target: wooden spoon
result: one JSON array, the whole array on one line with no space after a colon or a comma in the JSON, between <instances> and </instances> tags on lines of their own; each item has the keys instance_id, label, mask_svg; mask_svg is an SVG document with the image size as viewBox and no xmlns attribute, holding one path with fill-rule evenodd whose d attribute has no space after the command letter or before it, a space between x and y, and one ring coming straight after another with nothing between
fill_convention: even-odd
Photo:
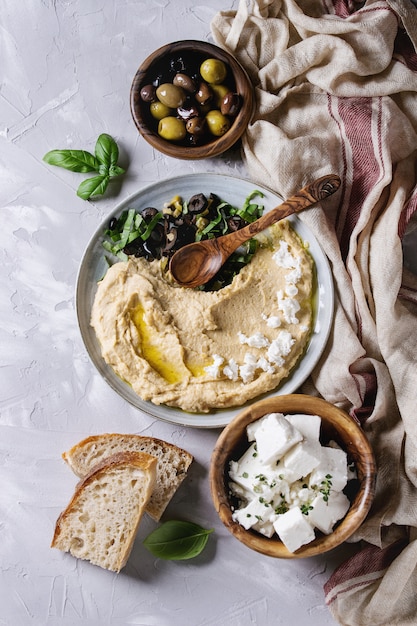
<instances>
[{"instance_id":1,"label":"wooden spoon","mask_svg":"<svg viewBox=\"0 0 417 626\"><path fill-rule=\"evenodd\" d=\"M173 278L179 285L192 288L205 284L216 274L230 255L243 243L281 219L298 212L333 194L339 187L341 182L339 176L332 174L320 178L309 184L278 206L245 227L232 233L220 237L192 243L180 248L171 258L169 268Z\"/></svg>"}]
</instances>

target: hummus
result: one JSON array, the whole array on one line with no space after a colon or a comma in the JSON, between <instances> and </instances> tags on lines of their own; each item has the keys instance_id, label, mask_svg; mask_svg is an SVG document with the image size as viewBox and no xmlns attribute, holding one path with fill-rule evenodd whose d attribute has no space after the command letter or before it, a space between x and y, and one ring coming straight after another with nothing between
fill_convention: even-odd
<instances>
[{"instance_id":1,"label":"hummus","mask_svg":"<svg viewBox=\"0 0 417 626\"><path fill-rule=\"evenodd\" d=\"M303 244L287 221L276 224L262 235L261 245L250 263L244 267L228 286L216 292L206 292L181 287L173 282L160 261L149 262L142 258L133 258L113 265L99 284L93 306L91 322L101 346L102 356L120 377L128 383L143 400L178 407L189 412L207 412L213 409L239 406L261 394L275 389L287 376L305 350L311 333L312 317L313 262Z\"/></svg>"}]
</instances>

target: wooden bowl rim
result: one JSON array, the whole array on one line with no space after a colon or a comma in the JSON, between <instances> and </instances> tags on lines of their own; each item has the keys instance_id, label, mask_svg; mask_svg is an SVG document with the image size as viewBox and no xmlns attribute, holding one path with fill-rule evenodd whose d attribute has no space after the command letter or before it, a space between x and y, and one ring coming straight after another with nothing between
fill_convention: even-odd
<instances>
[{"instance_id":1,"label":"wooden bowl rim","mask_svg":"<svg viewBox=\"0 0 417 626\"><path fill-rule=\"evenodd\" d=\"M255 105L253 87L247 72L241 65L230 53L216 45L208 42L190 39L172 42L162 46L150 54L140 65L134 77L130 91L130 107L133 120L139 132L148 143L162 153L168 156L181 159L194 159L209 158L219 155L233 146L241 137L245 131L252 117ZM149 69L165 54L177 52L181 50L197 50L207 49L207 53L211 53L226 62L230 67L233 74L238 91L245 85L245 98L243 104L230 129L222 136L199 146L191 147L181 146L163 139L151 128L147 124L142 113L139 95L140 89L150 81L147 77Z\"/></svg>"},{"instance_id":2,"label":"wooden bowl rim","mask_svg":"<svg viewBox=\"0 0 417 626\"><path fill-rule=\"evenodd\" d=\"M241 411L224 429L219 436L212 454L209 475L212 500L222 522L236 538L247 546L261 553L278 558L301 558L319 555L336 547L345 541L357 530L368 514L375 493L376 467L373 451L365 434L358 423L343 410L320 398L303 394L290 394L262 400ZM232 442L241 439L232 433L241 432L250 423L270 412L293 413L316 414L323 418L323 414L337 416L339 425L351 435L352 450L360 450L360 465L355 459L355 465L358 471L359 485L358 491L347 514L331 534L318 537L310 543L300 547L295 553L291 553L279 539L267 538L254 531L246 531L239 523L232 521L232 513L224 484L225 463L232 458ZM225 459L225 450L229 451Z\"/></svg>"}]
</instances>

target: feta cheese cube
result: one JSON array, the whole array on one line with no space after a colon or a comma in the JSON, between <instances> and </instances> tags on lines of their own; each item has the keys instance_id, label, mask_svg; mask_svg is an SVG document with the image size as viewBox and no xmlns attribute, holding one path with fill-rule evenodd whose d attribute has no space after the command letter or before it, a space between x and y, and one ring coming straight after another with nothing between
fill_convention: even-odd
<instances>
[{"instance_id":1,"label":"feta cheese cube","mask_svg":"<svg viewBox=\"0 0 417 626\"><path fill-rule=\"evenodd\" d=\"M269 414L268 414L251 423L246 427L246 432L249 443L255 441L255 435L256 431L260 428L262 424L267 418ZM281 416L284 417L284 415L280 413Z\"/></svg>"},{"instance_id":2,"label":"feta cheese cube","mask_svg":"<svg viewBox=\"0 0 417 626\"><path fill-rule=\"evenodd\" d=\"M288 421L302 434L305 439L309 439L311 440L318 441L319 439L321 423L321 418L316 415L294 414L290 414L285 416Z\"/></svg>"},{"instance_id":3,"label":"feta cheese cube","mask_svg":"<svg viewBox=\"0 0 417 626\"><path fill-rule=\"evenodd\" d=\"M237 490L238 486L253 497L261 495L268 499L272 500L277 494L284 494L287 498L289 495L289 483L292 482L292 473L288 470L275 468L264 464L257 453L256 443L253 443L238 461L231 461L229 468L229 476L235 485L233 489L236 495L240 495Z\"/></svg>"},{"instance_id":4,"label":"feta cheese cube","mask_svg":"<svg viewBox=\"0 0 417 626\"><path fill-rule=\"evenodd\" d=\"M310 542L315 539L315 534L313 528L307 520L305 515L303 515L298 507L294 507L282 515L279 515L273 523L275 530L284 544L290 552L294 552L303 545Z\"/></svg>"},{"instance_id":5,"label":"feta cheese cube","mask_svg":"<svg viewBox=\"0 0 417 626\"><path fill-rule=\"evenodd\" d=\"M252 497L253 499L253 493L247 491L244 487L233 481L229 481L229 487L231 494L237 497L238 497L241 502L248 502Z\"/></svg>"},{"instance_id":6,"label":"feta cheese cube","mask_svg":"<svg viewBox=\"0 0 417 626\"><path fill-rule=\"evenodd\" d=\"M272 522L270 521L266 521L268 522L262 522L264 523L257 522L252 528L264 536L268 538L271 538L275 533L275 529Z\"/></svg>"},{"instance_id":7,"label":"feta cheese cube","mask_svg":"<svg viewBox=\"0 0 417 626\"><path fill-rule=\"evenodd\" d=\"M275 462L279 459L298 442L302 441L302 435L286 419L282 414L275 413L271 413L264 418L255 432L255 437L257 445L257 450L260 458L266 464Z\"/></svg>"},{"instance_id":8,"label":"feta cheese cube","mask_svg":"<svg viewBox=\"0 0 417 626\"><path fill-rule=\"evenodd\" d=\"M290 449L285 455L282 460L284 467L292 471L294 476L298 479L308 476L312 470L318 466L321 459L322 449L319 443L308 440L303 440Z\"/></svg>"},{"instance_id":9,"label":"feta cheese cube","mask_svg":"<svg viewBox=\"0 0 417 626\"><path fill-rule=\"evenodd\" d=\"M238 461L231 461L230 464L229 475L231 479L239 485L248 490L253 492L253 481L255 476L265 471L264 464L259 460L259 456L257 452L256 443L252 443L250 447L246 451Z\"/></svg>"},{"instance_id":10,"label":"feta cheese cube","mask_svg":"<svg viewBox=\"0 0 417 626\"><path fill-rule=\"evenodd\" d=\"M310 486L314 485L318 487L325 481L327 476L330 474L331 488L336 491L342 491L347 483L347 456L345 452L339 448L322 447L320 462L311 473L309 481Z\"/></svg>"},{"instance_id":11,"label":"feta cheese cube","mask_svg":"<svg viewBox=\"0 0 417 626\"><path fill-rule=\"evenodd\" d=\"M349 509L350 505L349 500L343 492L336 492L334 491L330 493L327 503L324 499L322 494L319 494L311 503L312 508L309 512L307 518L312 527L315 527L325 534L331 533L334 525L336 522L344 517Z\"/></svg>"},{"instance_id":12,"label":"feta cheese cube","mask_svg":"<svg viewBox=\"0 0 417 626\"><path fill-rule=\"evenodd\" d=\"M273 510L270 504L261 497L252 499L245 507L236 510L232 515L232 520L239 522L246 530L258 523L262 524L269 521L273 513Z\"/></svg>"}]
</instances>

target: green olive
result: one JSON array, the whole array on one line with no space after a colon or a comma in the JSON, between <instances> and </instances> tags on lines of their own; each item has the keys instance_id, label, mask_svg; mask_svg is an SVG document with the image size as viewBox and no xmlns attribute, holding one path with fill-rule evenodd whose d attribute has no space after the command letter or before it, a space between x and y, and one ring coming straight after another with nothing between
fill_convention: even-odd
<instances>
[{"instance_id":1,"label":"green olive","mask_svg":"<svg viewBox=\"0 0 417 626\"><path fill-rule=\"evenodd\" d=\"M230 91L230 90L226 85L222 84L217 85L215 84L211 84L210 86L213 93L213 98L215 106L220 109L221 105L222 102L224 98Z\"/></svg>"},{"instance_id":2,"label":"green olive","mask_svg":"<svg viewBox=\"0 0 417 626\"><path fill-rule=\"evenodd\" d=\"M158 134L164 139L171 141L179 141L183 140L186 136L186 129L184 121L172 116L168 116L160 120L158 126Z\"/></svg>"},{"instance_id":3,"label":"green olive","mask_svg":"<svg viewBox=\"0 0 417 626\"><path fill-rule=\"evenodd\" d=\"M186 99L186 94L184 90L180 87L176 85L169 83L164 83L158 87L156 91L156 95L160 102L171 108L176 108L182 106Z\"/></svg>"},{"instance_id":4,"label":"green olive","mask_svg":"<svg viewBox=\"0 0 417 626\"><path fill-rule=\"evenodd\" d=\"M207 113L206 118L207 125L209 130L212 135L219 137L225 134L229 129L231 124L229 119L218 110L212 110Z\"/></svg>"},{"instance_id":5,"label":"green olive","mask_svg":"<svg viewBox=\"0 0 417 626\"><path fill-rule=\"evenodd\" d=\"M221 84L225 79L227 74L227 70L226 66L224 62L218 59L212 58L204 60L200 67L200 74L204 81L214 84Z\"/></svg>"},{"instance_id":6,"label":"green olive","mask_svg":"<svg viewBox=\"0 0 417 626\"><path fill-rule=\"evenodd\" d=\"M150 104L150 109L149 109L151 114L155 119L160 120L163 118L167 117L172 114L172 109L161 102L159 101L155 101Z\"/></svg>"}]
</instances>

